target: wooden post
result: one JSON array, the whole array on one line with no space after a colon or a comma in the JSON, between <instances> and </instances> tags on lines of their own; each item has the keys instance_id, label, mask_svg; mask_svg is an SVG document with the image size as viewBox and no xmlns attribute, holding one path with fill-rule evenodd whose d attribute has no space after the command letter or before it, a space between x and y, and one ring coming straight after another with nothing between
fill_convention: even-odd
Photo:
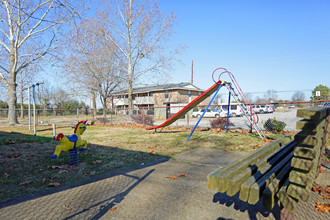
<instances>
[{"instance_id":1,"label":"wooden post","mask_svg":"<svg viewBox=\"0 0 330 220\"><path fill-rule=\"evenodd\" d=\"M141 109L142 113L141 111L142 115L143 127L145 127L145 120L144 113L144 109Z\"/></svg>"},{"instance_id":2,"label":"wooden post","mask_svg":"<svg viewBox=\"0 0 330 220\"><path fill-rule=\"evenodd\" d=\"M329 136L328 131L329 133L328 129L330 121L330 108L328 108L327 111L325 120L324 131L323 137L321 150L320 155L317 171L315 179L317 177L318 177L322 163L322 157L324 156L326 145L327 147L328 141Z\"/></svg>"},{"instance_id":3,"label":"wooden post","mask_svg":"<svg viewBox=\"0 0 330 220\"><path fill-rule=\"evenodd\" d=\"M53 130L53 138L55 141L56 137L56 124L52 124Z\"/></svg>"}]
</instances>

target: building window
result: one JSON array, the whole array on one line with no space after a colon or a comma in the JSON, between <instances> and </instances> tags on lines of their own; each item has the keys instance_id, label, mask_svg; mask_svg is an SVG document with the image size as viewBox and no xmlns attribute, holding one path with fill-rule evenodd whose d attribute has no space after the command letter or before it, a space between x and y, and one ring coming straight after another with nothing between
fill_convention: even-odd
<instances>
[{"instance_id":1,"label":"building window","mask_svg":"<svg viewBox=\"0 0 330 220\"><path fill-rule=\"evenodd\" d=\"M188 91L188 97L191 97L191 91Z\"/></svg>"},{"instance_id":2,"label":"building window","mask_svg":"<svg viewBox=\"0 0 330 220\"><path fill-rule=\"evenodd\" d=\"M168 91L165 91L165 98L168 98Z\"/></svg>"}]
</instances>

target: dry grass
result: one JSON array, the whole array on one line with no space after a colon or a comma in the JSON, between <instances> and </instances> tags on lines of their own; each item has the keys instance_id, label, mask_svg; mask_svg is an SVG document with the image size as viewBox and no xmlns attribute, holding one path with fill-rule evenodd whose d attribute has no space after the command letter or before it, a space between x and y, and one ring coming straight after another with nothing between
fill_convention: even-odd
<instances>
[{"instance_id":1,"label":"dry grass","mask_svg":"<svg viewBox=\"0 0 330 220\"><path fill-rule=\"evenodd\" d=\"M80 164L76 166L68 165L68 152L63 152L58 159L51 159L50 156L53 152L58 142L52 139L52 126L37 126L37 136L33 136L33 131L29 131L27 126L0 126L0 198L5 199L33 192L50 187L59 185L63 185L120 169L137 165L162 158L174 155L181 152L196 148L209 148L223 150L249 151L261 146L265 143L255 135L247 134L206 132L200 131L196 131L188 142L184 142L189 135L189 131L165 131L161 133L157 133L140 128L105 127L97 126L88 126L82 137L89 142L90 151L84 151L79 153ZM72 125L57 126L57 133L61 132L67 135L72 134Z\"/></svg>"}]
</instances>

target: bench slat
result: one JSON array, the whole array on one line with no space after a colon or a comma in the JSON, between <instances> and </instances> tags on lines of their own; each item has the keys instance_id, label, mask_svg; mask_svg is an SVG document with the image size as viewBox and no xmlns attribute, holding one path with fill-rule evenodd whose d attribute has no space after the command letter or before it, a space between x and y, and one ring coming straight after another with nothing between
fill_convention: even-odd
<instances>
[{"instance_id":1,"label":"bench slat","mask_svg":"<svg viewBox=\"0 0 330 220\"><path fill-rule=\"evenodd\" d=\"M291 159L293 156L293 152L290 153L290 154L285 157L285 158L269 171L261 178L250 187L250 190L248 198L248 203L251 204L255 204L259 199L261 195L261 193L267 186L278 174L287 164L287 163L291 164Z\"/></svg>"},{"instance_id":2,"label":"bench slat","mask_svg":"<svg viewBox=\"0 0 330 220\"><path fill-rule=\"evenodd\" d=\"M276 194L281 186L285 181L287 179L292 168L290 163L289 161L286 165L280 172L276 177L268 186L263 192L263 197L262 195L263 201L263 206L266 210L270 210L274 207L277 202L277 199Z\"/></svg>"},{"instance_id":3,"label":"bench slat","mask_svg":"<svg viewBox=\"0 0 330 220\"><path fill-rule=\"evenodd\" d=\"M293 136L285 136L285 137L278 139L273 142L267 144L260 148L254 152L249 154L243 158L239 160L233 162L224 168L216 171L208 175L208 189L213 190L217 189L218 191L223 193L227 190L228 184L228 179L232 177L248 167L248 166L257 162L264 157L265 157L275 151L282 146L283 146L291 140L293 139Z\"/></svg>"},{"instance_id":4,"label":"bench slat","mask_svg":"<svg viewBox=\"0 0 330 220\"><path fill-rule=\"evenodd\" d=\"M263 174L273 166L285 157L286 156L284 155L293 150L294 147L297 143L294 141L292 141L288 143L287 142L286 146L281 147L280 149L274 152L268 157L266 157L259 161L255 164L251 166L250 166L240 173L230 179L229 178L229 183L227 192L225 193L229 196L232 196L236 194L241 188L242 183L244 182L249 178L256 173L257 170L259 170L263 169L263 171L258 173ZM260 177L255 177L258 178Z\"/></svg>"}]
</instances>

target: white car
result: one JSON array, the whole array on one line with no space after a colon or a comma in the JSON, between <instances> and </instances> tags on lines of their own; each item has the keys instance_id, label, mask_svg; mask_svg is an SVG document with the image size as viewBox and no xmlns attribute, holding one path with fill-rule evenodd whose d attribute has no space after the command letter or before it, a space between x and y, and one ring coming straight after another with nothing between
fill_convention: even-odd
<instances>
[{"instance_id":1,"label":"white car","mask_svg":"<svg viewBox=\"0 0 330 220\"><path fill-rule=\"evenodd\" d=\"M213 118L226 117L226 113L222 112L218 112L218 111L214 109L210 110L212 109L207 109L207 111L206 111L204 116L202 117ZM205 110L206 109L201 109L196 112L194 112L192 113L192 117L201 117Z\"/></svg>"},{"instance_id":2,"label":"white car","mask_svg":"<svg viewBox=\"0 0 330 220\"><path fill-rule=\"evenodd\" d=\"M229 116L234 117L238 117L243 115L244 114L240 107L239 107L237 103L230 103L230 105ZM228 105L222 105L220 106L220 110L221 110L226 113L228 112Z\"/></svg>"},{"instance_id":3,"label":"white car","mask_svg":"<svg viewBox=\"0 0 330 220\"><path fill-rule=\"evenodd\" d=\"M254 105L252 106L255 113L261 113L259 114L267 113L268 112L267 107L267 105Z\"/></svg>"}]
</instances>

